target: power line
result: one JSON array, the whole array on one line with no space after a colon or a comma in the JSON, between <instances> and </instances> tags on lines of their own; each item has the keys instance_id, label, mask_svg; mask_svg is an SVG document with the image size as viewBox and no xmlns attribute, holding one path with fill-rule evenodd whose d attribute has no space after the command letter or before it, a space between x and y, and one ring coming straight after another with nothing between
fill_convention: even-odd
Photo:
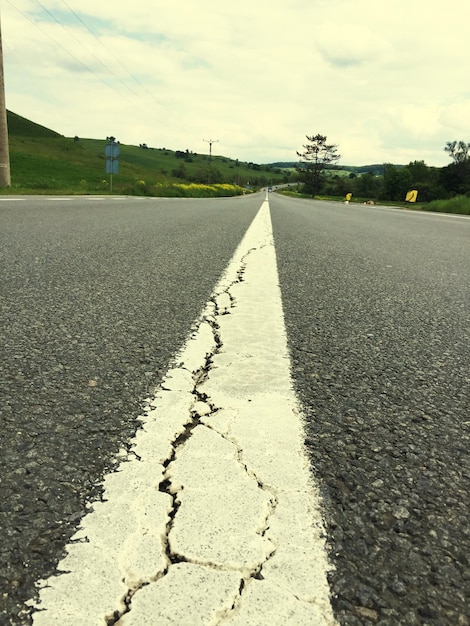
<instances>
[{"instance_id":1,"label":"power line","mask_svg":"<svg viewBox=\"0 0 470 626\"><path fill-rule=\"evenodd\" d=\"M117 76L113 70L94 54L92 50L84 45L83 41L78 38L71 29L66 26L38 0L34 0L43 10L75 40L80 46L85 47L95 60L103 67L120 83L135 96L140 97L134 90L121 80L119 76Z\"/></svg>"},{"instance_id":2,"label":"power line","mask_svg":"<svg viewBox=\"0 0 470 626\"><path fill-rule=\"evenodd\" d=\"M103 42L90 28L80 16L69 6L65 0L62 0L63 3L67 8L94 38L100 45L125 71L137 84L145 89L145 90L157 103L166 108L164 104L155 97L147 88L114 54Z\"/></svg>"},{"instance_id":3,"label":"power line","mask_svg":"<svg viewBox=\"0 0 470 626\"><path fill-rule=\"evenodd\" d=\"M94 76L97 80L105 85L110 89L116 93L119 93L114 87L101 77L92 69L72 53L68 50L59 42L46 30L41 27L38 23L34 21L26 14L13 4L10 0L5 1L23 16L23 17L55 43L56 45L72 58L88 72ZM49 13L49 11L45 10ZM131 102L130 100L127 101Z\"/></svg>"},{"instance_id":4,"label":"power line","mask_svg":"<svg viewBox=\"0 0 470 626\"><path fill-rule=\"evenodd\" d=\"M157 104L165 109L171 116L174 113L148 89L145 84L136 77L134 73L129 70L122 62L104 43L93 31L86 23L70 6L65 0L61 1L69 11L82 25L88 32L100 45L121 67ZM130 90L136 95L140 97L134 90ZM115 75L110 69L109 71ZM123 81L119 79L121 83ZM188 131L187 127L185 131Z\"/></svg>"},{"instance_id":5,"label":"power line","mask_svg":"<svg viewBox=\"0 0 470 626\"><path fill-rule=\"evenodd\" d=\"M73 31L66 26L46 7L39 0L35 0L36 4L59 25L82 47L86 49L98 63L134 96L140 101L140 106L148 107L148 102L145 101L140 94L122 80L110 67L94 54L90 48L84 45L83 41L77 37ZM36 21L34 21L25 13L11 2L11 0L6 0L8 4L18 12L29 22L49 38L62 50L72 58L81 66L98 80L121 97L123 95L116 89L114 85L106 80L80 59L66 48ZM124 65L92 30L78 14L71 8L65 0L62 0L63 4L77 20L100 45L124 70L156 103L167 111L173 117L173 112L163 103L155 97L141 81ZM189 129L179 122L176 123L166 122L178 131L189 132ZM125 99L132 104L132 101L124 95Z\"/></svg>"}]
</instances>

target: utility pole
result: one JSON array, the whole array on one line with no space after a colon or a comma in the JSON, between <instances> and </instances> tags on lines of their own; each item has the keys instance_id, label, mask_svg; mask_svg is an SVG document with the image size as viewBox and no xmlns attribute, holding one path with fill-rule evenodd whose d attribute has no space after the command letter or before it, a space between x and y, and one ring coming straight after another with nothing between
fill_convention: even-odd
<instances>
[{"instance_id":1,"label":"utility pole","mask_svg":"<svg viewBox=\"0 0 470 626\"><path fill-rule=\"evenodd\" d=\"M0 27L0 187L9 187L11 184L10 168L9 149L9 144L5 95L3 63L3 57L1 33L1 25Z\"/></svg>"},{"instance_id":2,"label":"utility pole","mask_svg":"<svg viewBox=\"0 0 470 626\"><path fill-rule=\"evenodd\" d=\"M211 140L204 140L206 139L202 140L207 143L209 143L210 149L209 155L209 159L210 163L212 159L212 146L213 144L218 142L220 140L215 140L209 139Z\"/></svg>"},{"instance_id":3,"label":"utility pole","mask_svg":"<svg viewBox=\"0 0 470 626\"><path fill-rule=\"evenodd\" d=\"M205 140L206 139L202 140L207 143L209 143L210 150L209 153L209 159L208 178L208 184L210 184L211 163L212 159L212 146L213 144L218 142L220 140L211 140L213 139Z\"/></svg>"}]
</instances>

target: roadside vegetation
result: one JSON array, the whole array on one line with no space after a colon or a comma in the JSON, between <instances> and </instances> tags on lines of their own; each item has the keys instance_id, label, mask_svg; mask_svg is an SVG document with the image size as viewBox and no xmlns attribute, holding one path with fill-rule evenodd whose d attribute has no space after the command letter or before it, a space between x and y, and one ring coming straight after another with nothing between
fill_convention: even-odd
<instances>
[{"instance_id":1,"label":"roadside vegetation","mask_svg":"<svg viewBox=\"0 0 470 626\"><path fill-rule=\"evenodd\" d=\"M448 142L444 148L452 160L448 166L441 168L427 166L424 161L415 161L404 166L388 164L366 166L362 169L332 164L338 159L336 144L328 144L326 136L319 135L307 136L308 143L304 146L304 152L297 153L301 160L295 165L301 185L295 191L291 189L282 192L307 197L324 198L350 202L390 204L396 206L405 206L409 208L470 215L470 143L459 141Z\"/></svg>"},{"instance_id":2,"label":"roadside vegetation","mask_svg":"<svg viewBox=\"0 0 470 626\"><path fill-rule=\"evenodd\" d=\"M159 195L183 197L209 197L247 193L258 188L288 182L295 175L273 166L238 161L220 156L197 154L185 149L175 151L164 147L154 148L146 145L134 146L120 144L119 172L112 177L112 193L131 195ZM98 194L109 193L111 181L106 171L105 145L108 141L75 137L68 138L8 111L11 175L12 183L10 188L1 190L5 193L38 194Z\"/></svg>"},{"instance_id":3,"label":"roadside vegetation","mask_svg":"<svg viewBox=\"0 0 470 626\"><path fill-rule=\"evenodd\" d=\"M457 196L448 200L436 200L422 207L424 210L436 212L445 212L466 215L470 215L470 196Z\"/></svg>"}]
</instances>

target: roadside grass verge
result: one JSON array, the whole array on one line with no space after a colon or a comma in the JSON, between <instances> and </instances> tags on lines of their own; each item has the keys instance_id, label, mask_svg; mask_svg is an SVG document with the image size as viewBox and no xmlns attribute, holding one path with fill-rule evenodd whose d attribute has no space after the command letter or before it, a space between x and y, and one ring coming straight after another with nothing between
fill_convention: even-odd
<instances>
[{"instance_id":1,"label":"roadside grass verge","mask_svg":"<svg viewBox=\"0 0 470 626\"><path fill-rule=\"evenodd\" d=\"M382 206L387 206L401 208L406 210L425 211L448 213L453 214L470 215L470 197L464 196L457 196L453 198L445 200L436 200L429 203L409 203L396 201L378 200L373 200L366 198L353 198L349 204L376 204ZM319 200L339 202L345 202L345 197L325 196L316 195L313 199L311 195L299 193L295 191L284 189L276 190L276 192L292 197L313 200Z\"/></svg>"},{"instance_id":2,"label":"roadside grass verge","mask_svg":"<svg viewBox=\"0 0 470 626\"><path fill-rule=\"evenodd\" d=\"M435 212L441 212L465 215L470 215L470 197L464 196L457 196L448 200L437 200L433 201L428 204L423 206L424 210Z\"/></svg>"}]
</instances>

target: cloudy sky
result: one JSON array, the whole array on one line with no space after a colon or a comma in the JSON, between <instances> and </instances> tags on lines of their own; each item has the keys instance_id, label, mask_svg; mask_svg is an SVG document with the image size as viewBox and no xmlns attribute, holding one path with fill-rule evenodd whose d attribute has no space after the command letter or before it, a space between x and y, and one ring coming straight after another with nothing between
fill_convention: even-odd
<instances>
[{"instance_id":1,"label":"cloudy sky","mask_svg":"<svg viewBox=\"0 0 470 626\"><path fill-rule=\"evenodd\" d=\"M354 165L389 162L398 164L420 159L433 166L447 165L449 158L443 149L448 140L470 140L469 0L236 0L132 0L2 0L1 12L7 108L67 136L102 138L113 135L123 143L204 152L209 150L208 140L214 140L213 153L260 163L297 160L296 151L301 151L307 135L320 133L339 146L343 164Z\"/></svg>"}]
</instances>

